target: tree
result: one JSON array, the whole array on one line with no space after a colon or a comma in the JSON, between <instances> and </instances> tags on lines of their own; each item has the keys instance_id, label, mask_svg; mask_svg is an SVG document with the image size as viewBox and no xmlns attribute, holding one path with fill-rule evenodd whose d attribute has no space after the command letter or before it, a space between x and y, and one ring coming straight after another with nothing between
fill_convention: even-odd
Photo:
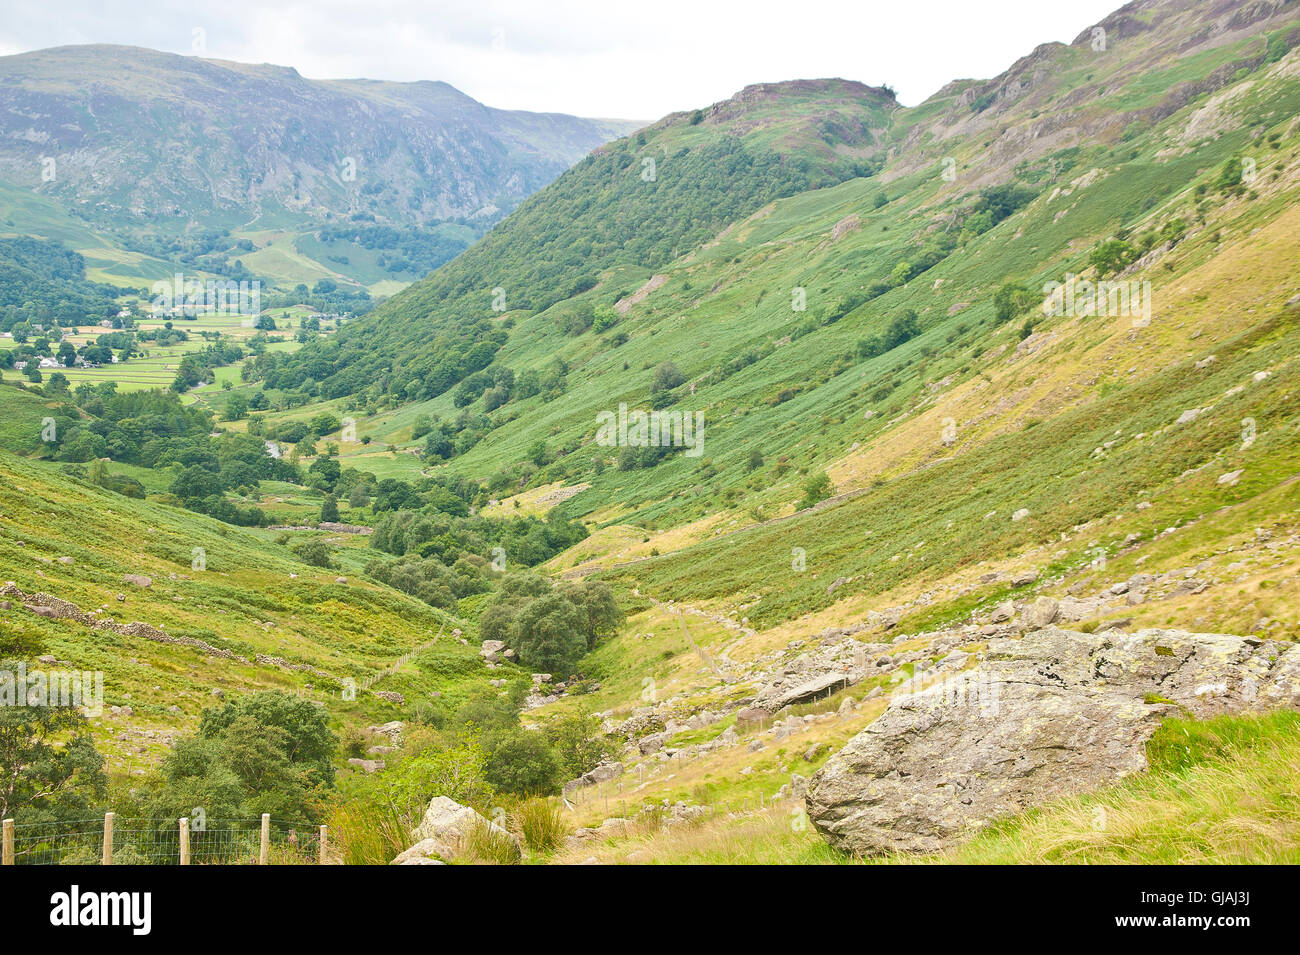
<instances>
[{"instance_id":1,"label":"tree","mask_svg":"<svg viewBox=\"0 0 1300 955\"><path fill-rule=\"evenodd\" d=\"M905 343L920 334L920 328L918 314L912 309L906 309L895 317L887 328L883 339L886 351L891 350Z\"/></svg>"},{"instance_id":2,"label":"tree","mask_svg":"<svg viewBox=\"0 0 1300 955\"><path fill-rule=\"evenodd\" d=\"M226 421L234 421L241 420L247 416L248 408L248 399L242 394L236 393L230 395L226 402L224 417Z\"/></svg>"},{"instance_id":3,"label":"tree","mask_svg":"<svg viewBox=\"0 0 1300 955\"><path fill-rule=\"evenodd\" d=\"M995 322L1001 324L1013 318L1033 304L1034 298L1031 292L1019 284L1010 282L1001 284L995 291L994 296Z\"/></svg>"},{"instance_id":4,"label":"tree","mask_svg":"<svg viewBox=\"0 0 1300 955\"><path fill-rule=\"evenodd\" d=\"M568 600L557 594L548 594L530 602L521 609L514 622L511 645L516 649L522 662L533 669L567 675L573 672L579 659L587 649L586 622L582 613Z\"/></svg>"},{"instance_id":5,"label":"tree","mask_svg":"<svg viewBox=\"0 0 1300 955\"><path fill-rule=\"evenodd\" d=\"M291 545L290 551L299 559L308 564L327 569L332 569L336 567L332 557L332 549L322 541L310 540Z\"/></svg>"},{"instance_id":6,"label":"tree","mask_svg":"<svg viewBox=\"0 0 1300 955\"><path fill-rule=\"evenodd\" d=\"M310 483L324 489L333 490L337 485L341 476L341 466L337 459L325 456L316 459L308 469Z\"/></svg>"},{"instance_id":7,"label":"tree","mask_svg":"<svg viewBox=\"0 0 1300 955\"><path fill-rule=\"evenodd\" d=\"M677 387L685 382L686 377L672 361L666 361L656 367L652 376L651 393L656 394L667 391Z\"/></svg>"},{"instance_id":8,"label":"tree","mask_svg":"<svg viewBox=\"0 0 1300 955\"><path fill-rule=\"evenodd\" d=\"M616 750L601 729L601 720L592 714L570 711L548 723L545 731L554 751L564 777L568 779L576 778L594 768L612 755Z\"/></svg>"},{"instance_id":9,"label":"tree","mask_svg":"<svg viewBox=\"0 0 1300 955\"><path fill-rule=\"evenodd\" d=\"M316 782L332 785L334 778L332 757L338 746L338 737L330 729L326 711L309 700L280 691L261 691L204 711L200 722L199 735L206 739L217 739L242 717L248 717L260 727L282 730L283 736L277 738L277 744L291 764L308 768Z\"/></svg>"},{"instance_id":10,"label":"tree","mask_svg":"<svg viewBox=\"0 0 1300 955\"><path fill-rule=\"evenodd\" d=\"M751 450L747 462L747 470L752 472L763 466L764 460L761 451L756 448Z\"/></svg>"},{"instance_id":11,"label":"tree","mask_svg":"<svg viewBox=\"0 0 1300 955\"><path fill-rule=\"evenodd\" d=\"M339 514L336 496L331 493L327 493L324 498L320 513L320 522L337 522L339 519Z\"/></svg>"},{"instance_id":12,"label":"tree","mask_svg":"<svg viewBox=\"0 0 1300 955\"><path fill-rule=\"evenodd\" d=\"M596 581L583 581L578 583L564 584L559 593L580 611L584 620L584 633L587 639L587 649L594 649L601 636L615 632L625 618L614 598L613 592L607 583Z\"/></svg>"},{"instance_id":13,"label":"tree","mask_svg":"<svg viewBox=\"0 0 1300 955\"><path fill-rule=\"evenodd\" d=\"M85 810L106 791L107 781L103 771L104 760L96 750L87 728L87 721L74 705L31 705L27 700L11 699L0 701L0 818L10 818L21 812L39 810L57 815ZM17 661L0 662L0 697L26 692L27 687L17 685L11 680L19 665Z\"/></svg>"},{"instance_id":14,"label":"tree","mask_svg":"<svg viewBox=\"0 0 1300 955\"><path fill-rule=\"evenodd\" d=\"M1098 244L1090 253L1089 261L1096 269L1099 277L1103 277L1122 270L1136 260L1138 256L1138 251L1126 241L1119 239L1110 239Z\"/></svg>"},{"instance_id":15,"label":"tree","mask_svg":"<svg viewBox=\"0 0 1300 955\"><path fill-rule=\"evenodd\" d=\"M202 806L210 819L256 817L264 812L296 819L311 819L318 813L320 791L333 785L333 769L330 758L338 743L319 707L289 694L274 691L260 693L204 712L197 736L181 739L163 763L147 802L154 815L171 818L188 813L193 806Z\"/></svg>"},{"instance_id":16,"label":"tree","mask_svg":"<svg viewBox=\"0 0 1300 955\"><path fill-rule=\"evenodd\" d=\"M810 507L821 501L830 497L832 492L832 484L826 472L819 472L810 476L804 485L804 497L800 504L800 509Z\"/></svg>"},{"instance_id":17,"label":"tree","mask_svg":"<svg viewBox=\"0 0 1300 955\"><path fill-rule=\"evenodd\" d=\"M221 494L222 490L219 478L208 469L198 465L192 465L184 468L169 486L169 492L184 501L199 499Z\"/></svg>"},{"instance_id":18,"label":"tree","mask_svg":"<svg viewBox=\"0 0 1300 955\"><path fill-rule=\"evenodd\" d=\"M524 795L545 795L557 792L560 781L560 767L553 752L542 733L516 728L492 733L484 742L487 758L484 768L484 775L488 783L499 790Z\"/></svg>"},{"instance_id":19,"label":"tree","mask_svg":"<svg viewBox=\"0 0 1300 955\"><path fill-rule=\"evenodd\" d=\"M341 421L337 416L329 412L323 412L312 418L310 425L310 430L315 436L320 437L338 430L341 426Z\"/></svg>"}]
</instances>

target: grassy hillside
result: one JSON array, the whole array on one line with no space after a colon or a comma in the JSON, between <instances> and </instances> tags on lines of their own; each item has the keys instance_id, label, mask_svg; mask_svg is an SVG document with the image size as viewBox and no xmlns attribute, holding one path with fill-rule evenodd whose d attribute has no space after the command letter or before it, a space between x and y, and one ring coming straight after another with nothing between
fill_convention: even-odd
<instances>
[{"instance_id":1,"label":"grassy hillside","mask_svg":"<svg viewBox=\"0 0 1300 955\"><path fill-rule=\"evenodd\" d=\"M452 705L487 683L474 652L452 635L471 624L362 577L301 563L271 532L249 532L163 504L129 499L78 480L54 465L31 462L2 452L0 464L0 580L12 582L31 599L11 598L3 617L4 635L34 642L29 655L52 655L68 668L104 672L104 713L90 724L113 776L139 775L165 753L167 743L195 726L202 709L216 704L214 690L230 695L275 688L321 703L338 730L386 722L404 710L373 695L381 689L403 693L410 706L429 701L431 690L444 694ZM125 624L140 620L179 644L36 615L19 604L45 605L35 594L49 594L99 618ZM125 581L126 575L147 575L154 582L145 588ZM355 700L344 699L345 680L357 687ZM127 717L109 709L125 705L134 711Z\"/></svg>"},{"instance_id":2,"label":"grassy hillside","mask_svg":"<svg viewBox=\"0 0 1300 955\"><path fill-rule=\"evenodd\" d=\"M320 701L359 758L358 726L402 719L407 732L374 775L351 771L328 804L351 861L386 862L398 853L431 795L451 795L523 835L527 862L843 862L806 820L801 786L886 709L915 675L959 652L970 665L1043 597L1073 630L1175 628L1292 643L1300 638L1300 400L1295 393L1300 349L1300 13L1294 5L1219 7L1192 0L1152 0L1129 6L1070 44L1042 45L994 79L957 81L911 110L885 90L834 79L760 85L604 146L529 199L468 251L330 337L278 345L213 371L217 384L140 419L110 390L0 387L0 445L31 458L0 457L0 576L119 621L138 619L157 629L125 632L8 610L54 657L105 671L112 703L134 707L94 723L117 773L135 772L139 730L189 729L214 689L280 688ZM928 862L1140 862L1295 861L1296 719L1281 713L1166 724L1147 750L1152 769L1102 791L1015 816ZM610 446L597 427L621 406L703 416L699 448ZM249 262L309 265L350 251L343 237L307 239L267 222ZM756 715L753 703L818 662L854 675ZM356 238L355 268L382 282L381 254L418 248ZM1051 307L1051 289L1119 282L1092 307ZM616 760L618 771L556 797L561 784ZM146 499L103 491L104 468ZM77 438L38 440L49 415ZM185 440L143 435L181 422ZM369 691L338 698L349 678Z\"/></svg>"}]
</instances>

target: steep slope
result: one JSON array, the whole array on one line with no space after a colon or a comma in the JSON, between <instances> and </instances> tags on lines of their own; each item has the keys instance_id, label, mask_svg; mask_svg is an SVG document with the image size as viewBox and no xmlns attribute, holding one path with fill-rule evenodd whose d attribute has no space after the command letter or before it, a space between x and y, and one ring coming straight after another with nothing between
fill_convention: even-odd
<instances>
[{"instance_id":1,"label":"steep slope","mask_svg":"<svg viewBox=\"0 0 1300 955\"><path fill-rule=\"evenodd\" d=\"M843 81L792 84L799 95L787 104L783 85L745 92L705 113L676 115L593 153L520 209L467 254L385 305L379 312L347 327L335 343L306 349L275 376L275 388L296 388L310 378L324 398L359 393L434 397L488 364L515 316L544 311L590 291L591 295L575 302L575 321L591 326L591 301L611 302L635 291L646 272L695 248L725 226L774 200L871 172L874 130L884 127L895 104L889 92ZM846 154L819 137L842 127L849 130L855 149ZM753 101L755 111L736 106Z\"/></svg>"},{"instance_id":2,"label":"steep slope","mask_svg":"<svg viewBox=\"0 0 1300 955\"><path fill-rule=\"evenodd\" d=\"M96 487L64 469L0 453L0 657L25 657L33 665L103 674L103 713L93 713L92 730L115 778L143 774L177 736L193 730L203 709L230 695L268 689L285 690L320 703L338 729L386 722L402 713L394 701L418 705L434 689L453 703L486 686L486 674L476 671L477 653L458 639L464 621L359 576L354 564L365 560L364 544L344 551L347 575L302 563L269 532L249 532L155 501L136 500ZM6 417L32 419L33 413L9 386L0 386Z\"/></svg>"},{"instance_id":3,"label":"steep slope","mask_svg":"<svg viewBox=\"0 0 1300 955\"><path fill-rule=\"evenodd\" d=\"M549 562L553 576L612 581L630 620L580 661L580 678L551 690L534 680L525 721L547 730L571 715L594 712L618 763L570 788L562 860L683 858L737 822L779 858L841 859L810 844L802 793L836 750L934 682L960 676L1029 633L1058 623L1079 644L1127 645L1126 631L1146 630L1152 664L1165 667L1189 632L1224 634L1260 667L1296 657L1299 563L1300 401L1294 391L1300 335L1300 61L1300 9L1293 3L1133 3L1067 45L1045 45L992 81L958 81L916 109L900 110L888 92L832 79L756 86L710 108L676 115L597 152L529 200L472 250L329 341L252 361L230 396L263 394L272 406L247 427L299 430L299 455L332 466L316 439L337 444L341 469L389 479L385 494L411 493L404 518L446 523L435 501L450 488L493 517L559 510L585 518L593 535ZM633 446L600 430L621 405L704 416L699 447ZM1208 778L1234 793L1294 752L1293 720L1268 725L1262 745ZM455 692L493 672L496 690L530 685L529 668L460 654L427 669L456 675ZM1195 786L1163 777L1100 797L1104 804L1152 814L1151 791L1224 813ZM1224 858L1294 857L1294 834L1223 847ZM1123 702L1153 724L1178 712L1178 699L1145 692ZM1037 861L1051 853L1050 834L1026 848L985 837L985 852ZM1156 859L1159 826L1139 831L1124 857ZM11 403L27 431L43 414L26 393ZM1085 802L1053 807L1046 826L1072 823ZM427 538L406 548L405 558L429 560L441 543ZM316 514L318 490L300 488L294 505ZM23 530L36 535L42 516L29 506ZM478 594L457 605L470 618L483 608ZM339 551L356 569L359 549L346 541ZM1088 304L1086 287L1118 282ZM1062 284L1072 296L1044 310Z\"/></svg>"}]
</instances>

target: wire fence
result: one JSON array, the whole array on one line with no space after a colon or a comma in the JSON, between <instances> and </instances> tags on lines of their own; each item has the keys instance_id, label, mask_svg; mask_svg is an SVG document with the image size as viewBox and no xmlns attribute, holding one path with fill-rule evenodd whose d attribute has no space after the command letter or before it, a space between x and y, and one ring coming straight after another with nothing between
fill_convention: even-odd
<instances>
[{"instance_id":1,"label":"wire fence","mask_svg":"<svg viewBox=\"0 0 1300 955\"><path fill-rule=\"evenodd\" d=\"M224 820L198 819L161 820L154 818L117 817L112 812L103 817L48 823L22 823L4 819L3 840L3 865L165 865L324 864L329 843L326 827L298 821L276 820L266 815L259 819Z\"/></svg>"}]
</instances>

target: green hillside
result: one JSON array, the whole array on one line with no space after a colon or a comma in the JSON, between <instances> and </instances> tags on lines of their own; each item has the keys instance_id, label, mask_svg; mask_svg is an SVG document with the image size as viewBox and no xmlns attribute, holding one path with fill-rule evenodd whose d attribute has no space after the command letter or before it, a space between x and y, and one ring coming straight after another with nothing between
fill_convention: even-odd
<instances>
[{"instance_id":1,"label":"green hillside","mask_svg":"<svg viewBox=\"0 0 1300 955\"><path fill-rule=\"evenodd\" d=\"M1300 395L1300 6L1143 0L1064 43L1043 44L990 80L956 80L919 106L902 108L889 88L831 79L762 84L603 145L528 198L465 251L365 314L324 325L308 303L278 302L275 330L199 330L183 344L156 327L151 359L176 380L165 392L112 364L0 384L0 580L8 580L1 654L103 671L109 712L85 724L113 777L95 807L121 801L155 821L200 798L251 814L265 806L337 828L340 862L386 863L410 848L429 799L446 795L510 831L479 827L463 846L421 850L458 861L603 862L897 862L1295 862L1294 776L1300 628ZM476 237L472 223L443 220L422 230L397 221L304 232L267 222L243 262L249 269L313 270L313 297L392 280L398 259L416 275ZM976 751L1001 725L912 756L953 718L927 687L1011 672L1006 712L1032 744ZM451 102L448 90L346 81L333 90L399 107ZM910 759L948 778L880 810ZM878 850L877 810L924 851ZM310 761L280 734L311 736L324 754ZM652 411L668 423L659 440L634 436ZM1044 751L1060 759L1042 772L1010 770ZM304 715L268 689L321 704ZM24 810L68 819L64 804Z\"/></svg>"}]
</instances>

